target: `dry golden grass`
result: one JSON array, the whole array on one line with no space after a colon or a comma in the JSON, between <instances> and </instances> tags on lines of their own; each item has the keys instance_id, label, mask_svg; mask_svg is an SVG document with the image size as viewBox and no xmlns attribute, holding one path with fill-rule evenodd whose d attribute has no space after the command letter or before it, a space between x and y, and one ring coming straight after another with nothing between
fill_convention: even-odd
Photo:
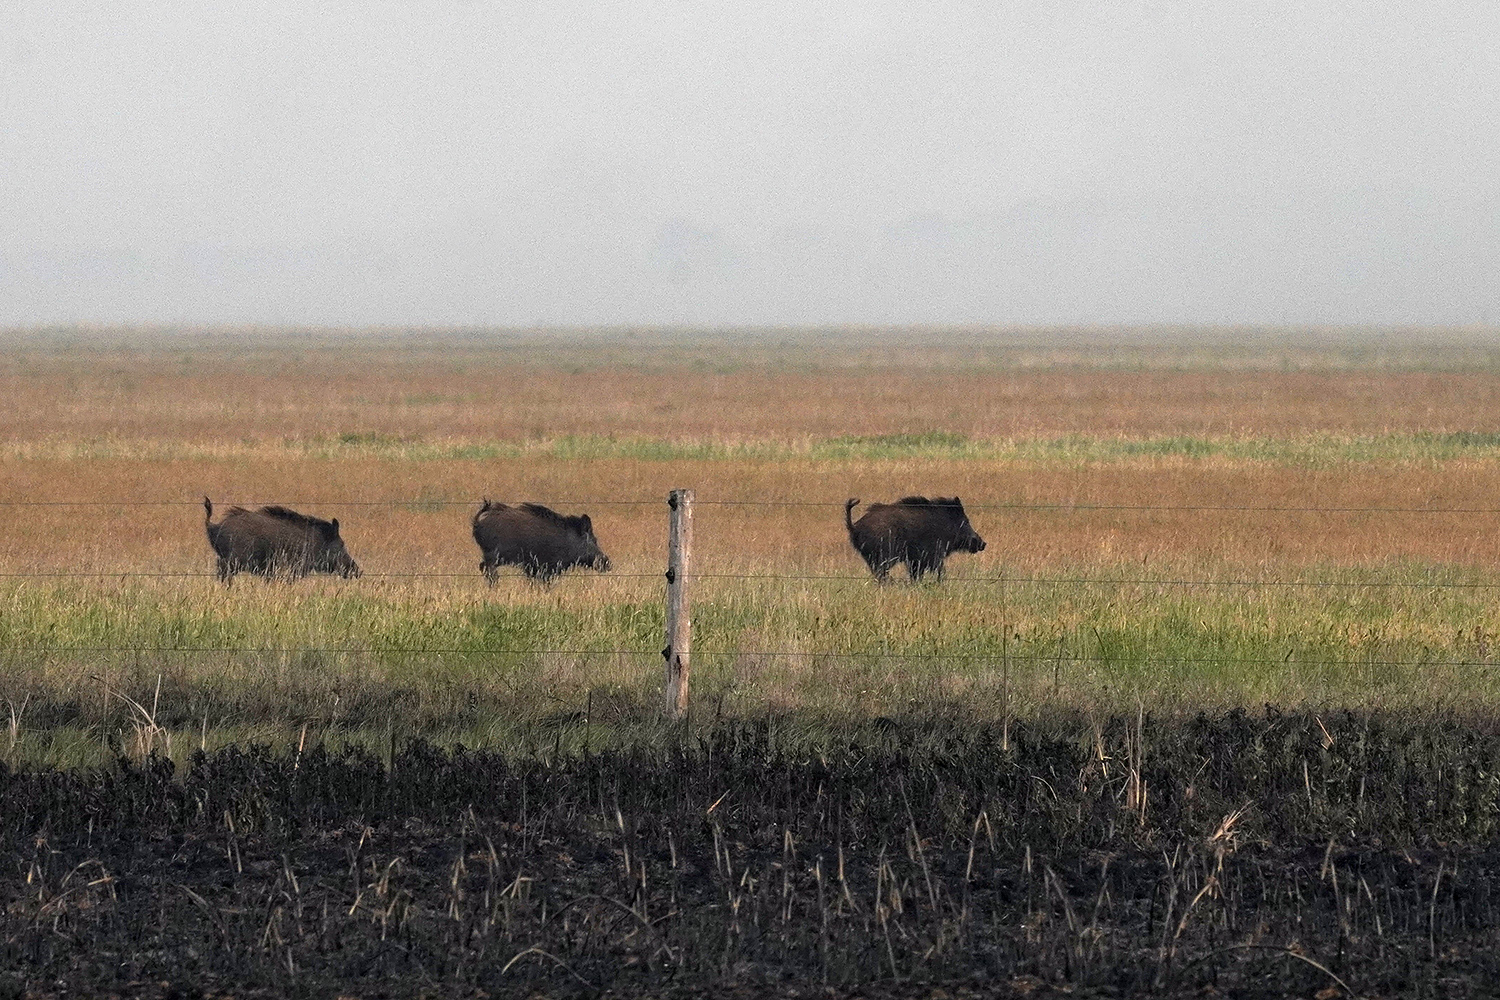
<instances>
[{"instance_id":1,"label":"dry golden grass","mask_svg":"<svg viewBox=\"0 0 1500 1000\"><path fill-rule=\"evenodd\" d=\"M665 496L672 487L691 486L701 502L697 514L698 560L703 572L865 572L844 533L841 506L847 496L878 502L911 492L962 496L989 548L981 555L955 557L951 568L960 575L1046 572L1049 568L1123 562L1149 567L1195 561L1274 571L1319 563L1372 567L1404 559L1500 568L1500 513L1342 512L1212 510L1009 509L986 504L1047 503L1091 505L1461 508L1500 509L1500 463L1477 461L1407 466L1303 468L1260 463L1166 459L1057 468L1036 463L956 462L911 459L873 462L560 460L543 458L458 461L321 460L283 457L268 461L10 460L0 465L0 496L105 501L104 507L20 506L6 508L7 530L0 538L0 567L7 571L208 572L213 566L198 498L208 493L221 508L229 502L289 503L321 516L339 516L348 546L368 573L479 573L468 521L479 498L554 501L567 512L589 512L619 573L658 573L664 564ZM799 506L717 505L724 500L798 500ZM171 504L111 505L111 501L163 501ZM588 502L637 499L638 504Z\"/></svg>"},{"instance_id":2,"label":"dry golden grass","mask_svg":"<svg viewBox=\"0 0 1500 1000\"><path fill-rule=\"evenodd\" d=\"M357 341L236 341L190 337L142 348L111 348L100 343L18 342L0 353L0 442L113 439L188 442L282 441L353 432L446 441L519 440L586 434L689 440L748 441L943 431L978 438L1004 437L1197 435L1286 436L1325 431L1347 434L1500 429L1500 372L1487 352L1408 351L1405 368L1381 364L1368 345L1319 350L1223 345L1221 364L1199 346L1059 348L983 342L964 348L794 344L780 351L756 344L607 345Z\"/></svg>"},{"instance_id":3,"label":"dry golden grass","mask_svg":"<svg viewBox=\"0 0 1500 1000\"><path fill-rule=\"evenodd\" d=\"M1366 565L1401 559L1500 565L1500 525L1493 514L1325 514L1203 511L1021 511L979 507L1020 502L1180 506L1492 507L1500 491L1500 466L1485 458L1375 463L1343 462L1337 442L1323 444L1324 461L1297 463L1147 454L1105 462L913 456L836 461L796 455L728 461L618 457L568 459L545 453L423 460L355 447L314 454L296 443L316 439L459 441L548 440L570 435L640 436L670 441L773 442L936 431L978 440L1084 434L1139 439L1163 434L1292 436L1500 429L1500 373L1445 345L1409 348L1405 368L1349 366L1371 355L1370 341L1219 346L1225 366L1211 370L1202 348L1171 341L1066 348L1014 338L922 346L910 367L889 341L786 345L563 340L541 345L457 338L428 341L185 337L128 349L96 342L17 341L0 354L0 497L17 500L179 501L182 507L10 507L0 560L9 569L191 570L209 565L196 498L300 504L343 520L351 548L371 572L466 572L474 567L467 506L480 498L659 501L671 487L693 486L702 500L793 500L834 506L779 508L703 507L699 524L703 566L718 571L860 570L843 537L839 504L848 495L879 501L910 492L963 495L991 550L963 564L970 572L1036 572L1053 565L1198 559L1252 566L1325 562ZM656 572L664 518L658 506L587 505L622 572ZM1410 370L1456 358L1474 362L1475 371ZM338 501L406 501L342 508ZM1165 370L1179 356L1198 367Z\"/></svg>"}]
</instances>

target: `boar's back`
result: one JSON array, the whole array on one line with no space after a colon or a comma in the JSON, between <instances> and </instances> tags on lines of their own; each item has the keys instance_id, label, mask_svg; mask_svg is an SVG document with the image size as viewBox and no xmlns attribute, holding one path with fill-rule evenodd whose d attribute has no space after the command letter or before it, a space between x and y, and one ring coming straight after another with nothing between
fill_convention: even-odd
<instances>
[{"instance_id":1,"label":"boar's back","mask_svg":"<svg viewBox=\"0 0 1500 1000\"><path fill-rule=\"evenodd\" d=\"M563 515L543 505L526 503L514 507L504 504L487 502L473 518L473 531L476 542L485 553L503 559L525 559L541 563L565 562L588 553L586 518Z\"/></svg>"},{"instance_id":2,"label":"boar's back","mask_svg":"<svg viewBox=\"0 0 1500 1000\"><path fill-rule=\"evenodd\" d=\"M855 524L856 530L875 535L906 537L943 537L956 536L967 521L967 516L958 498L907 496L889 504L876 503L869 506L866 512Z\"/></svg>"},{"instance_id":3,"label":"boar's back","mask_svg":"<svg viewBox=\"0 0 1500 1000\"><path fill-rule=\"evenodd\" d=\"M281 506L267 506L252 510L236 506L228 509L220 522L212 527L217 529L212 539L215 549L222 555L249 555L242 550L249 548L281 560L291 557L310 559L312 553L322 550L338 535L337 527L330 521L297 512Z\"/></svg>"}]
</instances>

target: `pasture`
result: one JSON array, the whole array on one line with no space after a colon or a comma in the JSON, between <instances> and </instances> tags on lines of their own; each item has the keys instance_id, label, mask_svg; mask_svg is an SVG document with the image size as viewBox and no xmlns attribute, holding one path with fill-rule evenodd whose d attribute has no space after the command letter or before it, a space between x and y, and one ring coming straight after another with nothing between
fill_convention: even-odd
<instances>
[{"instance_id":1,"label":"pasture","mask_svg":"<svg viewBox=\"0 0 1500 1000\"><path fill-rule=\"evenodd\" d=\"M1224 331L912 331L689 335L648 332L513 334L12 334L0 350L0 804L9 869L0 935L31 996L42 982L160 996L346 989L434 994L782 990L796 976L841 991L943 983L948 995L1201 995L1208 987L1314 995L1482 995L1496 896L1496 634L1500 624L1500 336L1461 334ZM338 520L364 577L218 583L203 526L203 495L216 505L276 503ZM951 556L943 583L875 585L844 533L844 500L885 501L910 493L961 497L986 550ZM538 587L511 568L487 588L468 522L483 497L590 514L613 572L576 571ZM660 715L667 491L696 491L693 711L683 727Z\"/></svg>"},{"instance_id":2,"label":"pasture","mask_svg":"<svg viewBox=\"0 0 1500 1000\"><path fill-rule=\"evenodd\" d=\"M659 683L667 490L686 485L698 493L695 703L700 714L804 713L810 718L866 718L934 708L979 717L1256 706L1402 708L1488 713L1500 697L1489 663L1500 581L1500 361L1489 341L1306 335L1297 342L1245 335L1192 344L1187 335L1064 337L878 332L746 341L679 336L421 337L141 335L128 340L16 337L0 356L0 493L8 502L0 562L11 759L84 763L134 732L144 705L175 755L228 742L383 737L392 729L444 743L502 747L535 719L580 711L616 727L652 722ZM284 504L339 519L365 579L216 585L198 498ZM843 499L888 500L907 493L960 494L988 550L954 557L943 585L873 587L841 524ZM483 586L467 521L482 496L591 513L614 572L577 571L542 589L509 572L493 590Z\"/></svg>"}]
</instances>

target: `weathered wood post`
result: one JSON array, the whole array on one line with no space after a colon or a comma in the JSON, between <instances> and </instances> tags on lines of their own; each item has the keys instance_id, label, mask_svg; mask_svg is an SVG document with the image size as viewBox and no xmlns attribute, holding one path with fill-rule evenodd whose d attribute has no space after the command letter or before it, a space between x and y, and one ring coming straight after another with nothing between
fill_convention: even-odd
<instances>
[{"instance_id":1,"label":"weathered wood post","mask_svg":"<svg viewBox=\"0 0 1500 1000\"><path fill-rule=\"evenodd\" d=\"M666 623L666 645L662 652L665 662L665 704L667 716L673 719L683 718L688 708L691 643L691 615L688 583L691 570L693 491L686 489L672 490L668 497L669 517Z\"/></svg>"}]
</instances>

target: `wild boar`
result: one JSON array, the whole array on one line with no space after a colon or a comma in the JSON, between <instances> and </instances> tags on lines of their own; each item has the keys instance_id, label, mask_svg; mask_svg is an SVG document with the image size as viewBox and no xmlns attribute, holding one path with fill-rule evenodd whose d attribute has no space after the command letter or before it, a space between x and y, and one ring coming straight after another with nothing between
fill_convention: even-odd
<instances>
[{"instance_id":1,"label":"wild boar","mask_svg":"<svg viewBox=\"0 0 1500 1000\"><path fill-rule=\"evenodd\" d=\"M549 583L569 567L582 566L606 572L611 569L610 560L600 548L589 515L565 516L539 504L525 503L515 507L486 500L472 518L473 537L483 553L480 567L489 583L493 585L501 565L516 565L533 581Z\"/></svg>"},{"instance_id":2,"label":"wild boar","mask_svg":"<svg viewBox=\"0 0 1500 1000\"><path fill-rule=\"evenodd\" d=\"M252 510L232 505L218 523L213 523L213 504L204 496L205 524L208 539L218 558L218 578L228 586L237 572L247 572L267 578L298 579L312 572L335 574L348 578L361 576L360 568L350 556L340 535L338 519L326 520L302 514L280 506L267 506Z\"/></svg>"},{"instance_id":3,"label":"wild boar","mask_svg":"<svg viewBox=\"0 0 1500 1000\"><path fill-rule=\"evenodd\" d=\"M845 519L851 543L868 565L877 582L884 582L893 565L904 562L910 579L917 581L930 571L941 581L947 554L957 551L976 553L985 549L985 543L972 527L959 498L907 496L891 504L871 504L857 523L852 517L852 509L861 502L853 497L846 502Z\"/></svg>"}]
</instances>

